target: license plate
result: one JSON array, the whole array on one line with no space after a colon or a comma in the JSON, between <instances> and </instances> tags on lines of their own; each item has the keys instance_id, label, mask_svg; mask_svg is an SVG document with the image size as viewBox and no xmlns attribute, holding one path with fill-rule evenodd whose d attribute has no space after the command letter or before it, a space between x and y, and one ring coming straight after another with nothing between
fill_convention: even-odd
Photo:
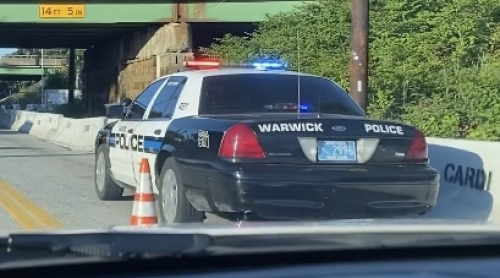
<instances>
[{"instance_id":1,"label":"license plate","mask_svg":"<svg viewBox=\"0 0 500 278\"><path fill-rule=\"evenodd\" d=\"M356 144L354 141L318 141L318 161L343 162L353 162L357 161L357 157Z\"/></svg>"}]
</instances>

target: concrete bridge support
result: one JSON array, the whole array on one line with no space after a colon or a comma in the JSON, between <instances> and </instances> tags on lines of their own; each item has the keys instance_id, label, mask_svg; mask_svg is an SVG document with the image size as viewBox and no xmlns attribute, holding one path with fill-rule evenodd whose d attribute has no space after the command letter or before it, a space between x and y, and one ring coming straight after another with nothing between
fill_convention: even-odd
<instances>
[{"instance_id":1,"label":"concrete bridge support","mask_svg":"<svg viewBox=\"0 0 500 278\"><path fill-rule=\"evenodd\" d=\"M92 47L85 52L84 67L82 75L83 83L83 93L89 106L89 112L95 115L102 114L104 109L103 103L116 102L125 97L134 98L151 82L158 77L175 71L180 68L184 59L192 54L191 32L189 24L183 23L173 23L160 26L156 26L108 40Z\"/></svg>"}]
</instances>

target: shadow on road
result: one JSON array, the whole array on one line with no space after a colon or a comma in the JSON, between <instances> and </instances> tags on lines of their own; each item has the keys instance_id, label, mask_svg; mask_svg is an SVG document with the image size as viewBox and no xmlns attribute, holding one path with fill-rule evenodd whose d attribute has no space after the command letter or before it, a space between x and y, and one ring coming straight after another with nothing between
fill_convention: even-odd
<instances>
[{"instance_id":1,"label":"shadow on road","mask_svg":"<svg viewBox=\"0 0 500 278\"><path fill-rule=\"evenodd\" d=\"M19 146L21 147L0 147L0 150L30 150L39 149L41 148L31 147L25 147Z\"/></svg>"},{"instance_id":2,"label":"shadow on road","mask_svg":"<svg viewBox=\"0 0 500 278\"><path fill-rule=\"evenodd\" d=\"M21 134L16 131L2 129L1 131L0 129L0 136L7 135L17 135Z\"/></svg>"},{"instance_id":3,"label":"shadow on road","mask_svg":"<svg viewBox=\"0 0 500 278\"><path fill-rule=\"evenodd\" d=\"M116 201L133 201L134 199L134 195L130 195L128 196L124 196L119 200Z\"/></svg>"},{"instance_id":4,"label":"shadow on road","mask_svg":"<svg viewBox=\"0 0 500 278\"><path fill-rule=\"evenodd\" d=\"M134 200L134 196L136 194L132 191L129 191L133 189L127 188L123 194L124 195L120 198L115 200L109 200L105 202L129 202Z\"/></svg>"},{"instance_id":5,"label":"shadow on road","mask_svg":"<svg viewBox=\"0 0 500 278\"><path fill-rule=\"evenodd\" d=\"M24 122L21 126L22 127L19 127L18 131L22 133L29 133L33 126L33 122L29 121Z\"/></svg>"},{"instance_id":6,"label":"shadow on road","mask_svg":"<svg viewBox=\"0 0 500 278\"><path fill-rule=\"evenodd\" d=\"M40 157L54 157L81 156L93 156L93 154L87 153L76 154L72 154L68 153L69 154L37 154L19 155L0 155L0 158L14 158L29 157L33 158Z\"/></svg>"}]
</instances>

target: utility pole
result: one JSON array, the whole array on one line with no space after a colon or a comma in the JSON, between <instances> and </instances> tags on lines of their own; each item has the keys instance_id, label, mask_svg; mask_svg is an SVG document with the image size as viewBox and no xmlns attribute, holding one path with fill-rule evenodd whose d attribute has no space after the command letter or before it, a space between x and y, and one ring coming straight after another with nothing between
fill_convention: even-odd
<instances>
[{"instance_id":1,"label":"utility pole","mask_svg":"<svg viewBox=\"0 0 500 278\"><path fill-rule=\"evenodd\" d=\"M42 48L40 52L41 72L41 80L40 85L41 95L41 104L46 104L46 98L44 94L45 83L45 79L44 56L44 49Z\"/></svg>"},{"instance_id":2,"label":"utility pole","mask_svg":"<svg viewBox=\"0 0 500 278\"><path fill-rule=\"evenodd\" d=\"M368 81L368 48L369 26L369 0L352 0L351 15L352 24L351 45L352 50L351 53L351 59L350 92L353 98L366 113L367 109L368 99L367 93Z\"/></svg>"},{"instance_id":3,"label":"utility pole","mask_svg":"<svg viewBox=\"0 0 500 278\"><path fill-rule=\"evenodd\" d=\"M75 49L70 47L69 52L69 67L68 72L69 76L68 81L69 81L68 88L68 104L72 104L74 100L75 84L75 57Z\"/></svg>"}]
</instances>

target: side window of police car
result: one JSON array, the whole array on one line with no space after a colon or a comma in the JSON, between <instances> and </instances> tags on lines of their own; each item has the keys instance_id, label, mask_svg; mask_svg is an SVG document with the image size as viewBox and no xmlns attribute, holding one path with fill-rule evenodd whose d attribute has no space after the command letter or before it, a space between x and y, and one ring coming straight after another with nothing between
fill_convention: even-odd
<instances>
[{"instance_id":1,"label":"side window of police car","mask_svg":"<svg viewBox=\"0 0 500 278\"><path fill-rule=\"evenodd\" d=\"M152 83L137 97L133 103L131 109L131 113L127 117L127 119L132 120L141 120L150 102L157 91L165 81L165 79L161 79L156 81Z\"/></svg>"},{"instance_id":2,"label":"side window of police car","mask_svg":"<svg viewBox=\"0 0 500 278\"><path fill-rule=\"evenodd\" d=\"M177 100L188 78L179 76L173 76L175 77L170 77L166 85L162 89L155 100L149 113L148 119L167 118L171 117L173 113L176 106Z\"/></svg>"}]
</instances>

